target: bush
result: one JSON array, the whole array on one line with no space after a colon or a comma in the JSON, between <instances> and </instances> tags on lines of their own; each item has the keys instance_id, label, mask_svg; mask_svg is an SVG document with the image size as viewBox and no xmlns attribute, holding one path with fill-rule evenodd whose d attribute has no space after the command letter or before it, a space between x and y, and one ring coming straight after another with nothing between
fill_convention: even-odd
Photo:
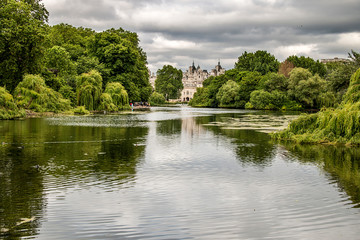
<instances>
[{"instance_id":1,"label":"bush","mask_svg":"<svg viewBox=\"0 0 360 240\"><path fill-rule=\"evenodd\" d=\"M5 88L1 87L0 88L0 119L3 120L13 119L18 118L25 117L25 115L26 115L24 110L20 110L17 106L13 98L13 97Z\"/></svg>"},{"instance_id":2,"label":"bush","mask_svg":"<svg viewBox=\"0 0 360 240\"><path fill-rule=\"evenodd\" d=\"M23 81L19 83L14 92L15 98L18 106L20 106L26 109L30 109L39 112L59 112L68 110L71 108L69 100L63 98L61 94L46 86L44 80L38 75L25 75Z\"/></svg>"},{"instance_id":3,"label":"bush","mask_svg":"<svg viewBox=\"0 0 360 240\"><path fill-rule=\"evenodd\" d=\"M73 110L74 114L85 115L89 114L90 112L87 110L86 109L84 106L80 106L74 109Z\"/></svg>"},{"instance_id":4,"label":"bush","mask_svg":"<svg viewBox=\"0 0 360 240\"><path fill-rule=\"evenodd\" d=\"M157 105L164 104L166 100L164 96L160 93L156 92L153 92L150 97L149 100L150 104L153 105Z\"/></svg>"}]
</instances>

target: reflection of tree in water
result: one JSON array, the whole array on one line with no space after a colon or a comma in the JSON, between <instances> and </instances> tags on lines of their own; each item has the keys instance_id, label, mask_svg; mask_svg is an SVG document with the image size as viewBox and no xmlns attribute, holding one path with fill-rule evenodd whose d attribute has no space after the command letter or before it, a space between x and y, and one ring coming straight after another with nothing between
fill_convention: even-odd
<instances>
[{"instance_id":1,"label":"reflection of tree in water","mask_svg":"<svg viewBox=\"0 0 360 240\"><path fill-rule=\"evenodd\" d=\"M43 176L35 166L37 165L37 157L36 153L24 148L14 136L11 144L8 144L0 146L0 232L0 238L18 239L23 236L36 235L39 227L39 217L42 217L45 204L46 206L43 191Z\"/></svg>"},{"instance_id":2,"label":"reflection of tree in water","mask_svg":"<svg viewBox=\"0 0 360 240\"><path fill-rule=\"evenodd\" d=\"M182 129L182 120L180 119L173 119L175 120L171 120L161 121L157 122L157 126L156 128L157 134L164 135L166 136L176 134L180 134Z\"/></svg>"},{"instance_id":3,"label":"reflection of tree in water","mask_svg":"<svg viewBox=\"0 0 360 240\"><path fill-rule=\"evenodd\" d=\"M282 143L285 148L297 157L301 162L312 162L317 164L322 167L323 170L330 174L331 178L337 181L340 190L345 191L356 206L360 208L360 148L354 147L323 145L304 145L289 143Z\"/></svg>"},{"instance_id":4,"label":"reflection of tree in water","mask_svg":"<svg viewBox=\"0 0 360 240\"><path fill-rule=\"evenodd\" d=\"M141 157L144 153L144 147L141 143L148 132L147 128L136 127L132 128L102 127L61 126L50 126L44 123L44 119L28 119L24 121L2 121L0 128L1 141L0 150L0 238L7 236L11 238L36 235L39 223L45 209L45 194L49 189L62 188L70 188L75 186L91 184L95 181L100 187L107 187L107 184L122 184L132 179L136 173L136 167Z\"/></svg>"},{"instance_id":5,"label":"reflection of tree in water","mask_svg":"<svg viewBox=\"0 0 360 240\"><path fill-rule=\"evenodd\" d=\"M227 136L225 137L231 138L233 143L236 144L236 153L240 161L244 164L254 164L260 166L265 166L269 164L273 158L275 153L275 149L268 134L257 132L252 130L248 130L228 129L217 126L206 126L206 128L212 131L217 135ZM219 114L217 115L202 117L197 118L197 124L207 124L211 122L220 122L224 119L229 117L236 118L242 116L238 114Z\"/></svg>"}]
</instances>

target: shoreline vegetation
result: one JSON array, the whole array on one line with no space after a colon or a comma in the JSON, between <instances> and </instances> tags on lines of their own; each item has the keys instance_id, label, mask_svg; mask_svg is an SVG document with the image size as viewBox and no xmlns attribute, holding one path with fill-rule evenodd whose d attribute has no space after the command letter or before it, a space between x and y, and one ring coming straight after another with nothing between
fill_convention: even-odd
<instances>
[{"instance_id":1,"label":"shoreline vegetation","mask_svg":"<svg viewBox=\"0 0 360 240\"><path fill-rule=\"evenodd\" d=\"M290 123L287 129L272 134L273 139L293 141L299 143L316 143L335 144L360 145L360 75L360 69L358 69L351 78L350 85L345 95L344 99L338 108L331 108L329 109L325 108L314 114L305 114L294 120Z\"/></svg>"},{"instance_id":2,"label":"shoreline vegetation","mask_svg":"<svg viewBox=\"0 0 360 240\"><path fill-rule=\"evenodd\" d=\"M40 1L31 2L25 1L10 0L0 2L0 119L16 119L34 115L65 114L115 113L132 110L132 104L138 102L148 102L152 106L163 106L173 99L178 99L183 88L181 70L168 65L158 70L154 90L150 84L146 53L142 50L137 33L121 29L110 29L100 32L85 27L76 27L63 23L52 26L48 25L48 12ZM349 59L335 59L325 64L305 56L289 56L282 64L271 54L261 49L252 53L244 52L239 57L233 68L228 70L224 74L207 78L188 104L194 107L232 108L261 110L302 111L321 109L318 113L300 116L297 120L292 121L288 129L272 135L274 139L290 140L303 143L308 142L360 144L360 98L357 94L360 85L359 81L360 53L353 50L349 53Z\"/></svg>"}]
</instances>

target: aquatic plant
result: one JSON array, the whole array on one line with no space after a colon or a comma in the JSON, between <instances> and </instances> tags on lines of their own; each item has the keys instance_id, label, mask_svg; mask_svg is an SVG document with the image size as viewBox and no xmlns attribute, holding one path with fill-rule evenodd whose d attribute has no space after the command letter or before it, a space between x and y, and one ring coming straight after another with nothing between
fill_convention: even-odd
<instances>
[{"instance_id":1,"label":"aquatic plant","mask_svg":"<svg viewBox=\"0 0 360 240\"><path fill-rule=\"evenodd\" d=\"M46 86L44 79L38 75L32 75L28 74L30 75L25 75L23 81L19 83L14 92L15 97L17 105L23 108L33 110L37 112L57 112L69 110L71 108L69 100L63 98L61 94L50 88Z\"/></svg>"},{"instance_id":2,"label":"aquatic plant","mask_svg":"<svg viewBox=\"0 0 360 240\"><path fill-rule=\"evenodd\" d=\"M11 119L24 117L25 115L25 111L18 108L13 98L13 97L5 88L1 87L0 88L0 119L2 120L6 120Z\"/></svg>"},{"instance_id":3,"label":"aquatic plant","mask_svg":"<svg viewBox=\"0 0 360 240\"><path fill-rule=\"evenodd\" d=\"M274 139L290 140L302 143L312 143L316 142L327 143L343 143L360 145L360 96L360 68L351 76L350 85L343 101L338 108L323 109L319 112L315 114L306 114L291 122L288 128L280 132L274 133L272 135Z\"/></svg>"}]
</instances>

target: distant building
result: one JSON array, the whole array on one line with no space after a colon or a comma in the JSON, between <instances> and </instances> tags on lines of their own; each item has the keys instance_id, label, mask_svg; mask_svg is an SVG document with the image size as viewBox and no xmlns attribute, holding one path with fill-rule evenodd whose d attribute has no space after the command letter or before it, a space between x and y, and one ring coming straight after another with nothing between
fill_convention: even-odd
<instances>
[{"instance_id":1,"label":"distant building","mask_svg":"<svg viewBox=\"0 0 360 240\"><path fill-rule=\"evenodd\" d=\"M198 88L203 86L203 83L208 77L213 76L217 76L221 75L225 73L225 69L222 68L222 67L219 60L218 65L216 65L214 69L212 69L210 73L206 70L200 69L202 68L198 65L196 68L194 62L193 63L183 74L182 82L184 87L184 89L182 90L180 99L176 100L177 101L186 102L190 101L193 97L197 89ZM149 80L151 85L155 90L155 87L156 75L149 70Z\"/></svg>"},{"instance_id":2,"label":"distant building","mask_svg":"<svg viewBox=\"0 0 360 240\"><path fill-rule=\"evenodd\" d=\"M211 74L206 70L202 70L199 65L195 67L194 61L191 67L190 65L188 69L186 72L183 72L183 78L182 80L184 88L181 93L181 98L179 99L183 102L187 102L190 101L193 97L197 89L198 88L203 86L203 83L208 77L213 76L217 76L221 75L225 73L225 69L222 68L219 61L215 68L211 70Z\"/></svg>"},{"instance_id":3,"label":"distant building","mask_svg":"<svg viewBox=\"0 0 360 240\"><path fill-rule=\"evenodd\" d=\"M326 63L337 62L349 63L350 61L351 60L347 59L335 57L336 58L328 59L321 59L321 63L326 64Z\"/></svg>"}]
</instances>

